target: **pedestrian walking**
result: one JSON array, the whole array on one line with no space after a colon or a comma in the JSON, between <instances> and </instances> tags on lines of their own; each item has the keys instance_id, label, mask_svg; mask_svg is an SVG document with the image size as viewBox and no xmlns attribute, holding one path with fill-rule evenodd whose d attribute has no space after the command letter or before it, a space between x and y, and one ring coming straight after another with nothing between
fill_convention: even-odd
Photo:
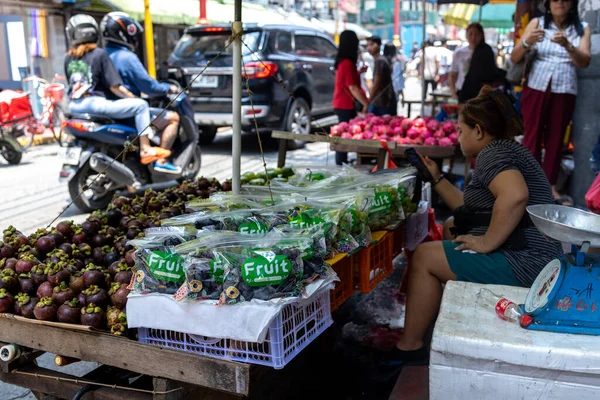
<instances>
[{"instance_id":1,"label":"pedestrian walking","mask_svg":"<svg viewBox=\"0 0 600 400\"><path fill-rule=\"evenodd\" d=\"M399 99L403 99L403 91L405 84L404 70L405 66L405 61L402 55L397 53L396 46L392 43L387 43L384 47L383 54L388 61L392 68L392 85L398 101Z\"/></svg>"},{"instance_id":2,"label":"pedestrian walking","mask_svg":"<svg viewBox=\"0 0 600 400\"><path fill-rule=\"evenodd\" d=\"M422 94L423 100L425 100L427 96L428 88L431 87L431 93L436 90L439 79L438 70L439 72L440 64L439 53L431 41L427 41L421 59L419 72L424 81L423 93Z\"/></svg>"},{"instance_id":3,"label":"pedestrian walking","mask_svg":"<svg viewBox=\"0 0 600 400\"><path fill-rule=\"evenodd\" d=\"M392 80L392 69L387 58L381 56L381 38L375 36L367 38L367 50L374 60L373 83L370 92L370 103L368 108L368 112L378 116L387 115L397 115L397 97L394 91Z\"/></svg>"},{"instance_id":4,"label":"pedestrian walking","mask_svg":"<svg viewBox=\"0 0 600 400\"><path fill-rule=\"evenodd\" d=\"M556 189L562 156L562 149L565 132L572 119L577 95L577 68L587 68L591 60L591 30L587 23L580 20L577 0L545 0L545 15L531 21L526 28L521 42L514 49L511 55L512 62L516 63L521 61L527 52L537 49L537 52L524 87L521 102L525 130L523 143L541 164L553 188L553 194L558 203L568 205L572 201L567 197L561 196ZM545 150L542 158L542 144Z\"/></svg>"}]
</instances>

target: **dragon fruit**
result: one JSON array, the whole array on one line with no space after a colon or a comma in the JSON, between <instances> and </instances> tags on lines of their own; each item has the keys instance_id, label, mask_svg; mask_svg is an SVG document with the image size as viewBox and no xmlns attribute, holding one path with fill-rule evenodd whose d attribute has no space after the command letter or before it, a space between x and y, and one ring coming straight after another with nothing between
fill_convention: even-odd
<instances>
[{"instance_id":1,"label":"dragon fruit","mask_svg":"<svg viewBox=\"0 0 600 400\"><path fill-rule=\"evenodd\" d=\"M443 131L447 134L449 134L455 131L455 127L453 122L449 121L447 121L443 123L442 126Z\"/></svg>"},{"instance_id":2,"label":"dragon fruit","mask_svg":"<svg viewBox=\"0 0 600 400\"><path fill-rule=\"evenodd\" d=\"M352 139L352 134L348 132L345 132L341 134L341 138L350 139Z\"/></svg>"},{"instance_id":3,"label":"dragon fruit","mask_svg":"<svg viewBox=\"0 0 600 400\"><path fill-rule=\"evenodd\" d=\"M403 136L404 132L400 126L397 126L393 128L392 133L393 136Z\"/></svg>"},{"instance_id":4,"label":"dragon fruit","mask_svg":"<svg viewBox=\"0 0 600 400\"><path fill-rule=\"evenodd\" d=\"M432 137L425 138L424 145L433 146L437 144L437 140L436 139Z\"/></svg>"},{"instance_id":5,"label":"dragon fruit","mask_svg":"<svg viewBox=\"0 0 600 400\"><path fill-rule=\"evenodd\" d=\"M426 122L425 119L421 118L414 119L413 126L418 128L422 128L426 126Z\"/></svg>"},{"instance_id":6,"label":"dragon fruit","mask_svg":"<svg viewBox=\"0 0 600 400\"><path fill-rule=\"evenodd\" d=\"M425 141L425 139L433 137L433 135L430 130L425 130L421 132L421 136Z\"/></svg>"},{"instance_id":7,"label":"dragon fruit","mask_svg":"<svg viewBox=\"0 0 600 400\"><path fill-rule=\"evenodd\" d=\"M414 128L410 128L407 132L407 137L412 140L413 140L420 136L420 132L416 129Z\"/></svg>"},{"instance_id":8,"label":"dragon fruit","mask_svg":"<svg viewBox=\"0 0 600 400\"><path fill-rule=\"evenodd\" d=\"M392 116L388 114L381 117L383 120L385 124L389 124L392 119Z\"/></svg>"},{"instance_id":9,"label":"dragon fruit","mask_svg":"<svg viewBox=\"0 0 600 400\"><path fill-rule=\"evenodd\" d=\"M389 124L392 129L401 126L403 119L404 118L400 117L395 116L394 118L393 116Z\"/></svg>"},{"instance_id":10,"label":"dragon fruit","mask_svg":"<svg viewBox=\"0 0 600 400\"><path fill-rule=\"evenodd\" d=\"M426 126L427 128L430 132L434 132L438 130L440 127L440 125L438 121L434 119L433 119L429 121Z\"/></svg>"},{"instance_id":11,"label":"dragon fruit","mask_svg":"<svg viewBox=\"0 0 600 400\"><path fill-rule=\"evenodd\" d=\"M406 132L410 129L411 129L413 125L413 121L409 119L404 119L401 123L401 127L404 132Z\"/></svg>"},{"instance_id":12,"label":"dragon fruit","mask_svg":"<svg viewBox=\"0 0 600 400\"><path fill-rule=\"evenodd\" d=\"M418 137L413 140L414 144L419 145L423 145L424 143L424 139L420 136Z\"/></svg>"},{"instance_id":13,"label":"dragon fruit","mask_svg":"<svg viewBox=\"0 0 600 400\"><path fill-rule=\"evenodd\" d=\"M438 143L439 145L444 147L453 146L452 140L449 138L441 138Z\"/></svg>"},{"instance_id":14,"label":"dragon fruit","mask_svg":"<svg viewBox=\"0 0 600 400\"><path fill-rule=\"evenodd\" d=\"M456 132L452 133L447 137L454 143L452 144L457 144L458 142L459 134Z\"/></svg>"},{"instance_id":15,"label":"dragon fruit","mask_svg":"<svg viewBox=\"0 0 600 400\"><path fill-rule=\"evenodd\" d=\"M444 138L446 135L444 130L443 129L439 129L434 133L433 137L439 139Z\"/></svg>"},{"instance_id":16,"label":"dragon fruit","mask_svg":"<svg viewBox=\"0 0 600 400\"><path fill-rule=\"evenodd\" d=\"M362 134L363 133L357 133L352 136L352 139L357 140L361 140L363 139Z\"/></svg>"},{"instance_id":17,"label":"dragon fruit","mask_svg":"<svg viewBox=\"0 0 600 400\"><path fill-rule=\"evenodd\" d=\"M362 139L367 140L372 140L374 137L374 133L370 131L366 131L362 133Z\"/></svg>"},{"instance_id":18,"label":"dragon fruit","mask_svg":"<svg viewBox=\"0 0 600 400\"><path fill-rule=\"evenodd\" d=\"M362 127L357 124L350 126L349 132L354 135L362 133L363 130Z\"/></svg>"}]
</instances>

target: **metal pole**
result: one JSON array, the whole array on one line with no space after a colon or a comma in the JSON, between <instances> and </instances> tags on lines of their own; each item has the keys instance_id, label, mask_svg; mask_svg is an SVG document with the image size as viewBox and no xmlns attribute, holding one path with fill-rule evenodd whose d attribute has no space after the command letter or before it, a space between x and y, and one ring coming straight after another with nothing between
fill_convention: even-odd
<instances>
[{"instance_id":1,"label":"metal pole","mask_svg":"<svg viewBox=\"0 0 600 400\"><path fill-rule=\"evenodd\" d=\"M148 74L154 78L156 78L156 69L154 47L153 27L152 23L152 19L150 11L150 4L149 0L144 0L144 28L145 32L146 48L147 66Z\"/></svg>"},{"instance_id":2,"label":"metal pole","mask_svg":"<svg viewBox=\"0 0 600 400\"><path fill-rule=\"evenodd\" d=\"M200 0L199 2L200 12L199 23L206 23L207 19L206 2L206 0Z\"/></svg>"},{"instance_id":3,"label":"metal pole","mask_svg":"<svg viewBox=\"0 0 600 400\"><path fill-rule=\"evenodd\" d=\"M479 21L477 22L481 23L482 17L483 0L480 0L479 11Z\"/></svg>"},{"instance_id":4,"label":"metal pole","mask_svg":"<svg viewBox=\"0 0 600 400\"><path fill-rule=\"evenodd\" d=\"M422 29L422 44L421 67L422 94L421 109L421 116L425 115L424 114L424 110L426 93L427 86L425 80L425 53L426 31L426 8L427 0L423 0L423 4Z\"/></svg>"},{"instance_id":5,"label":"metal pole","mask_svg":"<svg viewBox=\"0 0 600 400\"><path fill-rule=\"evenodd\" d=\"M242 21L242 0L235 0L234 7L234 21L232 24L232 33L236 36L232 44L233 48L232 110L233 121L232 152L232 189L234 194L239 194L241 188L240 184L241 164L241 120L242 76L242 64L241 33L243 32Z\"/></svg>"}]
</instances>

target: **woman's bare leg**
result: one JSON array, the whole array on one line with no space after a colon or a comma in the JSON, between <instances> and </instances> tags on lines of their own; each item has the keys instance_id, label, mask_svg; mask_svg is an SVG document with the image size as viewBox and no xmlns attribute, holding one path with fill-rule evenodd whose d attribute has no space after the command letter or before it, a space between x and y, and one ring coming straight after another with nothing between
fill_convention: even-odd
<instances>
[{"instance_id":1,"label":"woman's bare leg","mask_svg":"<svg viewBox=\"0 0 600 400\"><path fill-rule=\"evenodd\" d=\"M424 338L428 328L436 318L441 303L442 291L441 284L451 280L456 280L456 275L450 270L441 240L422 244L416 249L411 262L411 271L408 285L406 314L404 335L397 344L397 348L405 351L416 350L424 347Z\"/></svg>"}]
</instances>

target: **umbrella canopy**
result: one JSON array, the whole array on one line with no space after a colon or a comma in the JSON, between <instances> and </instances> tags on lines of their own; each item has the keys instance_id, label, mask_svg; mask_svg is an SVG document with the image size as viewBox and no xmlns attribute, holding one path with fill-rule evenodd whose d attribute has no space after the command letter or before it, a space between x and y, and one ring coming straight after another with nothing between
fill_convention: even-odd
<instances>
[{"instance_id":1,"label":"umbrella canopy","mask_svg":"<svg viewBox=\"0 0 600 400\"><path fill-rule=\"evenodd\" d=\"M484 5L489 3L490 4L514 4L517 2L514 0L460 0L438 0L437 3L440 4L465 4Z\"/></svg>"},{"instance_id":2,"label":"umbrella canopy","mask_svg":"<svg viewBox=\"0 0 600 400\"><path fill-rule=\"evenodd\" d=\"M443 17L445 23L465 28L472 22L480 22L484 28L510 29L515 25L512 17L516 10L516 4L487 4L481 7L481 20L479 20L480 14L479 10L480 6L469 4L455 4L450 7Z\"/></svg>"}]
</instances>

